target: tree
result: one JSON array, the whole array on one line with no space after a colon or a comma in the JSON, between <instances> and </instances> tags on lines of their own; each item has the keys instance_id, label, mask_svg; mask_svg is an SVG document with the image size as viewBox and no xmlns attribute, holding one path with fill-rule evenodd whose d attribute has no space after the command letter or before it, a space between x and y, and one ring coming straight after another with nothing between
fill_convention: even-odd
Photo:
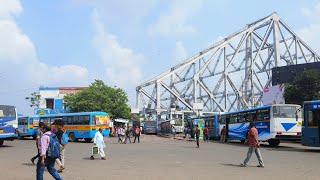
<instances>
[{"instance_id":1,"label":"tree","mask_svg":"<svg viewBox=\"0 0 320 180\"><path fill-rule=\"evenodd\" d=\"M41 96L38 92L34 92L30 94L30 95L31 96L24 98L30 102L30 107L32 107L39 108Z\"/></svg>"},{"instance_id":2,"label":"tree","mask_svg":"<svg viewBox=\"0 0 320 180\"><path fill-rule=\"evenodd\" d=\"M286 84L285 89L285 95L284 93L286 103L298 104L302 105L304 101L308 101L318 99L320 99L320 72L315 70L305 70L301 75L296 77L295 79L292 83Z\"/></svg>"},{"instance_id":3,"label":"tree","mask_svg":"<svg viewBox=\"0 0 320 180\"><path fill-rule=\"evenodd\" d=\"M102 80L96 80L88 88L78 92L78 93L71 95L65 95L64 99L66 107L72 112L81 112L100 111L104 111L110 114L111 118L130 118L131 114L129 105L128 104L128 98L126 93L120 88L113 88L106 85L104 83Z\"/></svg>"}]
</instances>

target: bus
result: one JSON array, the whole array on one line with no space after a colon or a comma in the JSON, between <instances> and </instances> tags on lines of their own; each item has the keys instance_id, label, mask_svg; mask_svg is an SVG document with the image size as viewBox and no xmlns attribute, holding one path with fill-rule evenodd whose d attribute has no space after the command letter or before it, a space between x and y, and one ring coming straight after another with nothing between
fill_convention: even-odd
<instances>
[{"instance_id":1,"label":"bus","mask_svg":"<svg viewBox=\"0 0 320 180\"><path fill-rule=\"evenodd\" d=\"M185 121L182 119L172 119L171 122L172 125L175 129L177 134L178 133L183 133L185 125Z\"/></svg>"},{"instance_id":2,"label":"bus","mask_svg":"<svg viewBox=\"0 0 320 180\"><path fill-rule=\"evenodd\" d=\"M220 138L219 129L220 128L219 125L219 114L214 115L201 117L204 121L205 125L205 127L208 127L209 133L209 139L214 140L218 140Z\"/></svg>"},{"instance_id":3,"label":"bus","mask_svg":"<svg viewBox=\"0 0 320 180\"><path fill-rule=\"evenodd\" d=\"M101 128L103 129L102 133L104 137L109 136L110 132L110 118L107 112L80 112L78 113L64 113L45 115L39 115L39 122L44 122L45 124L50 126L54 128L54 124L55 120L59 119L60 121L61 119L64 124L64 128L69 137L70 141L76 141L80 139L84 139L87 142L91 142L91 141L94 137L95 133Z\"/></svg>"},{"instance_id":4,"label":"bus","mask_svg":"<svg viewBox=\"0 0 320 180\"><path fill-rule=\"evenodd\" d=\"M39 116L20 116L22 117L18 117L18 134L20 138L29 137L33 137L31 138L36 139L37 134L37 130L39 123Z\"/></svg>"},{"instance_id":5,"label":"bus","mask_svg":"<svg viewBox=\"0 0 320 180\"><path fill-rule=\"evenodd\" d=\"M148 120L150 121L145 121L144 123L143 130L144 134L156 134L157 132L157 121Z\"/></svg>"},{"instance_id":6,"label":"bus","mask_svg":"<svg viewBox=\"0 0 320 180\"><path fill-rule=\"evenodd\" d=\"M320 100L315 100L317 101L308 101L304 102L303 115L304 113L304 120L302 128L302 144L306 146L320 147Z\"/></svg>"},{"instance_id":7,"label":"bus","mask_svg":"<svg viewBox=\"0 0 320 180\"><path fill-rule=\"evenodd\" d=\"M0 105L0 146L2 146L3 145L5 140L14 140L16 137L17 139L17 131L18 121L17 119L18 117L16 109L14 106L6 105Z\"/></svg>"},{"instance_id":8,"label":"bus","mask_svg":"<svg viewBox=\"0 0 320 180\"><path fill-rule=\"evenodd\" d=\"M280 144L280 140L301 140L301 132L302 120L301 113L297 113L300 108L300 105L282 104L274 105L264 106L252 109L241 111L236 112L226 113L220 116L219 120L220 132L223 126L226 126L228 140L240 140L241 142L245 142L247 133L249 129L249 123L252 122L253 116L256 115L257 117L256 121L253 122L258 130L259 134L259 141L266 141L272 146L277 146ZM296 115L298 116L296 119Z\"/></svg>"}]
</instances>

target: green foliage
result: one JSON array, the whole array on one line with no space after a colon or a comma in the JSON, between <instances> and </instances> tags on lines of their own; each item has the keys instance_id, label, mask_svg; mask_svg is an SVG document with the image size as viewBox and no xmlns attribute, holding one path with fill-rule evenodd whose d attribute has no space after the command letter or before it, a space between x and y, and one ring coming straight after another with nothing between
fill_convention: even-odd
<instances>
[{"instance_id":1,"label":"green foliage","mask_svg":"<svg viewBox=\"0 0 320 180\"><path fill-rule=\"evenodd\" d=\"M100 111L104 111L110 114L111 118L130 118L131 114L129 105L128 104L128 98L126 93L122 89L118 88L113 88L106 85L104 83L102 80L96 80L88 88L81 91L77 93L72 95L68 95L64 97L64 101L67 108L68 108L73 112L79 112Z\"/></svg>"},{"instance_id":2,"label":"green foliage","mask_svg":"<svg viewBox=\"0 0 320 180\"><path fill-rule=\"evenodd\" d=\"M25 99L29 101L30 105L30 107L32 107L39 108L41 96L38 92L35 92L31 93L29 97L25 97Z\"/></svg>"},{"instance_id":3,"label":"green foliage","mask_svg":"<svg viewBox=\"0 0 320 180\"><path fill-rule=\"evenodd\" d=\"M313 100L320 99L320 75L319 71L313 70L305 70L301 75L296 77L294 81L292 83L286 84L284 97L285 96L286 103L298 104L302 105L304 101L308 101Z\"/></svg>"}]
</instances>

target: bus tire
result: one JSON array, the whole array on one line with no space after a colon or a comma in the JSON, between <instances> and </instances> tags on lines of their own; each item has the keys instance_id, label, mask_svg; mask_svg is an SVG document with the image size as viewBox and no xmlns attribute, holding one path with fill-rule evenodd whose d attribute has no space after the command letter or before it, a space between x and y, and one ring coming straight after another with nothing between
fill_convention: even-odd
<instances>
[{"instance_id":1,"label":"bus tire","mask_svg":"<svg viewBox=\"0 0 320 180\"><path fill-rule=\"evenodd\" d=\"M32 135L33 140L36 140L37 136L38 135L34 135L33 137Z\"/></svg>"},{"instance_id":2,"label":"bus tire","mask_svg":"<svg viewBox=\"0 0 320 180\"><path fill-rule=\"evenodd\" d=\"M76 140L74 133L69 133L69 138L71 142L75 142Z\"/></svg>"},{"instance_id":3,"label":"bus tire","mask_svg":"<svg viewBox=\"0 0 320 180\"><path fill-rule=\"evenodd\" d=\"M4 143L4 140L0 140L0 145L1 147Z\"/></svg>"},{"instance_id":4,"label":"bus tire","mask_svg":"<svg viewBox=\"0 0 320 180\"><path fill-rule=\"evenodd\" d=\"M269 139L268 142L271 147L276 147L280 144L280 140L278 139Z\"/></svg>"},{"instance_id":5,"label":"bus tire","mask_svg":"<svg viewBox=\"0 0 320 180\"><path fill-rule=\"evenodd\" d=\"M93 140L90 138L86 138L84 139L86 143L89 143Z\"/></svg>"},{"instance_id":6,"label":"bus tire","mask_svg":"<svg viewBox=\"0 0 320 180\"><path fill-rule=\"evenodd\" d=\"M246 140L241 140L241 142L240 140L241 144L245 144Z\"/></svg>"}]
</instances>

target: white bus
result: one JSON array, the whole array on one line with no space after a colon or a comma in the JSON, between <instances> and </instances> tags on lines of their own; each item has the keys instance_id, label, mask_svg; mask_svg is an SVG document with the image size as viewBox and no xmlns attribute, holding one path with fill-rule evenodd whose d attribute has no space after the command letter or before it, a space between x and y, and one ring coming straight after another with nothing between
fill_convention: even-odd
<instances>
[{"instance_id":1,"label":"white bus","mask_svg":"<svg viewBox=\"0 0 320 180\"><path fill-rule=\"evenodd\" d=\"M266 141L272 146L278 146L281 140L301 140L301 134L302 120L301 113L297 110L301 107L299 105L287 104L275 104L277 105L264 106L252 109L241 111L226 113L219 117L219 128L221 132L222 126L226 126L227 130L227 136L228 140L239 140L244 142L246 140L246 136L249 129L249 123L253 122L258 130L259 134L259 141ZM255 115L257 119L253 120ZM298 116L296 119L296 115Z\"/></svg>"}]
</instances>

